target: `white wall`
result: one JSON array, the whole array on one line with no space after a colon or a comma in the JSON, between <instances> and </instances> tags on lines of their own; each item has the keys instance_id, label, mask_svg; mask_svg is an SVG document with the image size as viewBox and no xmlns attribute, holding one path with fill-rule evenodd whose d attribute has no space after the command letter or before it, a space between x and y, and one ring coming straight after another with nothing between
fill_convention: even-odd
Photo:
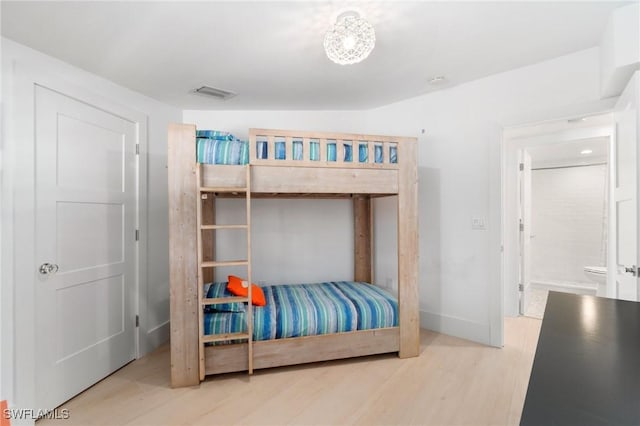
<instances>
[{"instance_id":1,"label":"white wall","mask_svg":"<svg viewBox=\"0 0 640 426\"><path fill-rule=\"evenodd\" d=\"M2 156L2 279L1 283L2 305L2 396L22 407L33 408L29 395L33 384L33 366L29 367L35 353L34 342L27 336L20 336L22 344L15 346L17 337L14 332L19 317L32 310L27 301L19 299L24 289L33 287L33 278L19 279L19 276L31 277L35 262L25 261L33 253L24 253L23 240L16 236L33 233L33 200L26 199L33 193L33 155L22 155L33 150L33 130L27 130L32 124L13 112L17 105L28 104L30 98L24 87L33 87L34 82L45 81L67 87L90 98L129 111L139 119L141 134L147 140L141 140L141 162L146 174L141 177L140 187L147 192L140 195L147 201L141 208L146 225L141 236L140 252L141 260L140 267L147 278L146 282L139 283L142 289L138 305L141 317L140 352L144 354L168 338L169 297L168 288L168 218L166 156L167 124L181 119L180 111L124 88L55 59L3 38L2 79L3 93L12 95L3 99L7 108L3 111ZM17 375L28 379L16 379ZM18 311L14 306L22 306Z\"/></svg>"},{"instance_id":2,"label":"white wall","mask_svg":"<svg viewBox=\"0 0 640 426\"><path fill-rule=\"evenodd\" d=\"M219 111L185 110L183 114L183 123L195 124L199 129L219 129L231 132L236 136L247 140L249 128L293 129L291 130L319 131L354 132L360 131L363 125L365 112L361 111L285 111L279 110L259 111ZM212 103L220 102L212 98Z\"/></svg>"},{"instance_id":3,"label":"white wall","mask_svg":"<svg viewBox=\"0 0 640 426\"><path fill-rule=\"evenodd\" d=\"M620 95L634 72L640 68L640 4L636 3L614 9L610 15L600 41L601 59L601 93L603 97L616 96Z\"/></svg>"},{"instance_id":4,"label":"white wall","mask_svg":"<svg viewBox=\"0 0 640 426\"><path fill-rule=\"evenodd\" d=\"M252 280L257 283L268 284L304 283L345 280L353 280L353 226L351 200L287 200L257 199L252 201ZM218 231L216 246L217 258L225 260L246 258L246 231L242 230ZM244 223L244 200L220 200L217 205L217 223ZM241 276L246 275L246 267L216 268L216 280L226 281L229 273Z\"/></svg>"},{"instance_id":5,"label":"white wall","mask_svg":"<svg viewBox=\"0 0 640 426\"><path fill-rule=\"evenodd\" d=\"M148 339L146 348L141 348L141 354L149 351L168 340L169 332L169 258L168 199L167 146L168 124L180 121L180 111L150 99L135 95L140 99L134 103L130 101L131 105L147 115L149 132L148 136L147 167L147 234L140 237L146 244L147 261L146 306L146 312L142 313L143 307L141 305L141 325L146 331Z\"/></svg>"},{"instance_id":6,"label":"white wall","mask_svg":"<svg viewBox=\"0 0 640 426\"><path fill-rule=\"evenodd\" d=\"M502 324L500 276L501 127L558 118L601 109L598 48L593 48L559 58L486 78L370 111L367 115L367 123L362 130L368 132L419 136L420 210L420 291L421 322L424 327L485 343L500 345L495 332ZM484 218L487 230L471 230L471 217ZM376 247L379 256L386 257L396 255L384 242ZM394 272L386 267L376 271L377 276L390 275ZM391 221L384 217L382 211L377 217L389 226ZM393 216L392 206L387 205L386 211ZM419 133L424 127L425 135Z\"/></svg>"},{"instance_id":7,"label":"white wall","mask_svg":"<svg viewBox=\"0 0 640 426\"><path fill-rule=\"evenodd\" d=\"M607 200L606 194L608 169L606 165L593 165L589 166L542 169L532 170L532 214L531 267L531 283L554 283L585 284L590 287L596 287L585 275L583 270L584 266L606 266L607 254L606 246L607 224L606 220Z\"/></svg>"},{"instance_id":8,"label":"white wall","mask_svg":"<svg viewBox=\"0 0 640 426\"><path fill-rule=\"evenodd\" d=\"M4 342L7 337L5 330L4 322L9 320L4 315L3 304L4 291L3 278L4 274L3 270L4 266L3 261L3 244L0 244L0 342ZM4 196L4 179L3 156L4 152L3 143L0 139L0 241L4 241L3 232L3 217L5 213L3 200ZM8 397L5 396L4 379L5 372L4 351L0 349L0 400L4 400ZM5 107L3 87L2 81L0 81L0 135L4 135L4 115ZM0 29L2 20L2 9L0 6ZM2 64L2 50L0 47L0 64Z\"/></svg>"}]
</instances>

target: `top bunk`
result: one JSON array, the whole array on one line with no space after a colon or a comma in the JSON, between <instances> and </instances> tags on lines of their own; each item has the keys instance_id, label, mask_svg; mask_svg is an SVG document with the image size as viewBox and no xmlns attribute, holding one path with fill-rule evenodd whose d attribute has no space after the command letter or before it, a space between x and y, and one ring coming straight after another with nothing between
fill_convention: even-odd
<instances>
[{"instance_id":1,"label":"top bunk","mask_svg":"<svg viewBox=\"0 0 640 426\"><path fill-rule=\"evenodd\" d=\"M301 197L347 197L358 194L377 196L397 195L401 190L401 179L408 179L405 185L417 179L417 138L344 133L259 129L249 129L249 141L241 141L226 133L214 131L197 131L194 125L174 124L170 129L170 134L181 134L184 140L179 150L198 165L201 188L220 189L220 196L233 196L233 189L251 187L252 197L271 197L278 196ZM246 172L246 165L250 166L250 173ZM252 181L247 185L247 178Z\"/></svg>"}]
</instances>

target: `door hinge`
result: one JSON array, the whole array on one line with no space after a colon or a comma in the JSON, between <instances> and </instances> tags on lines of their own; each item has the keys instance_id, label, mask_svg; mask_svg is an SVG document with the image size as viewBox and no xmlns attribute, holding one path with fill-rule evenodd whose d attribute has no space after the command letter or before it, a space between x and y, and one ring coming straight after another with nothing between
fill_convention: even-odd
<instances>
[{"instance_id":1,"label":"door hinge","mask_svg":"<svg viewBox=\"0 0 640 426\"><path fill-rule=\"evenodd\" d=\"M135 327L139 327L139 315L136 315L135 318Z\"/></svg>"},{"instance_id":2,"label":"door hinge","mask_svg":"<svg viewBox=\"0 0 640 426\"><path fill-rule=\"evenodd\" d=\"M524 225L525 224L521 223L519 225L519 229L522 233L524 230Z\"/></svg>"},{"instance_id":3,"label":"door hinge","mask_svg":"<svg viewBox=\"0 0 640 426\"><path fill-rule=\"evenodd\" d=\"M637 267L634 265L630 267L627 267L623 265L622 268L624 271L624 273L628 273L634 276L638 276L640 271L640 267Z\"/></svg>"},{"instance_id":4,"label":"door hinge","mask_svg":"<svg viewBox=\"0 0 640 426\"><path fill-rule=\"evenodd\" d=\"M138 144L134 145L136 146L136 155L139 155L140 153L140 145Z\"/></svg>"},{"instance_id":5,"label":"door hinge","mask_svg":"<svg viewBox=\"0 0 640 426\"><path fill-rule=\"evenodd\" d=\"M524 284L519 284L518 287L519 291L524 291Z\"/></svg>"},{"instance_id":6,"label":"door hinge","mask_svg":"<svg viewBox=\"0 0 640 426\"><path fill-rule=\"evenodd\" d=\"M135 241L139 241L139 239L140 233L138 229L136 229L135 232Z\"/></svg>"},{"instance_id":7,"label":"door hinge","mask_svg":"<svg viewBox=\"0 0 640 426\"><path fill-rule=\"evenodd\" d=\"M524 170L524 163L519 163L519 170L522 171Z\"/></svg>"}]
</instances>

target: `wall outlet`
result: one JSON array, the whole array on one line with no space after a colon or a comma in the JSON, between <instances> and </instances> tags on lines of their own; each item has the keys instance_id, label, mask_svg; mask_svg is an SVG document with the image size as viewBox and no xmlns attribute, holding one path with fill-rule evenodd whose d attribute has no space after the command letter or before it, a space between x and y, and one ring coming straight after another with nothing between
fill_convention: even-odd
<instances>
[{"instance_id":1,"label":"wall outlet","mask_svg":"<svg viewBox=\"0 0 640 426\"><path fill-rule=\"evenodd\" d=\"M481 217L472 217L471 220L471 226L472 230L482 230L486 229L485 219Z\"/></svg>"}]
</instances>

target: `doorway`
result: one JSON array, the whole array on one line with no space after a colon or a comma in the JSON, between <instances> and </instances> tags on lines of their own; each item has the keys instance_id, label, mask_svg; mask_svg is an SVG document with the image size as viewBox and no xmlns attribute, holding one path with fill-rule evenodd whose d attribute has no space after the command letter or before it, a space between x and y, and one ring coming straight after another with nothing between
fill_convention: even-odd
<instances>
[{"instance_id":1,"label":"doorway","mask_svg":"<svg viewBox=\"0 0 640 426\"><path fill-rule=\"evenodd\" d=\"M541 318L546 304L546 296L550 290L614 297L606 285L607 279L601 284L593 280L607 274L591 278L585 268L606 268L614 241L611 217L612 202L609 196L614 169L609 167L615 132L613 114L607 113L504 130L504 187L503 200L504 288L505 316L528 315Z\"/></svg>"},{"instance_id":2,"label":"doorway","mask_svg":"<svg viewBox=\"0 0 640 426\"><path fill-rule=\"evenodd\" d=\"M523 158L531 160L522 162L524 170L520 171L521 214L525 220L520 232L521 262L521 281L524 285L520 299L520 315L542 318L549 291L606 296L606 273L608 246L609 193L609 163L610 137L596 137L523 148Z\"/></svg>"},{"instance_id":3,"label":"doorway","mask_svg":"<svg viewBox=\"0 0 640 426\"><path fill-rule=\"evenodd\" d=\"M3 317L10 320L4 326L13 331L3 347L3 364L9 366L12 376L3 385L3 391L16 408L49 410L137 356L140 343L148 341L147 332L137 325L140 301L146 301L146 255L143 249L144 237L137 241L137 235L146 235L146 160L136 152L146 153L147 119L144 115L103 98L83 86L77 86L63 79L55 72L40 72L36 66L19 57L13 65L8 93L7 130L4 184L11 190L7 208L13 214L3 217L3 231L7 229L12 252L3 252L3 261L11 267L2 271L10 277L13 304L7 312L3 302Z\"/></svg>"},{"instance_id":4,"label":"doorway","mask_svg":"<svg viewBox=\"0 0 640 426\"><path fill-rule=\"evenodd\" d=\"M135 318L136 268L136 155L137 131L135 123L42 86L35 85L36 207L36 259L38 267L35 297L36 308L35 317L37 346L45 348L36 359L36 406L51 410L135 358L136 354Z\"/></svg>"}]
</instances>

